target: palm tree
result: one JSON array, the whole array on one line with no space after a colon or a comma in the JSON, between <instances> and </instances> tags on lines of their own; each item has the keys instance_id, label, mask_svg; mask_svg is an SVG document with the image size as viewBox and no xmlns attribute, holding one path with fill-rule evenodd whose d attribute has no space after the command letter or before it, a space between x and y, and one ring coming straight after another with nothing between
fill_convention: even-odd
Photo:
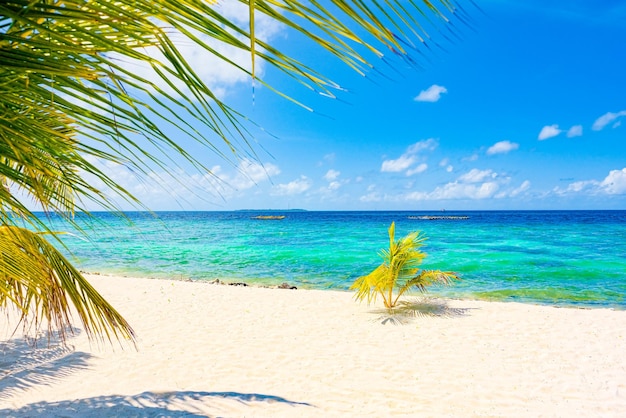
<instances>
[{"instance_id":1,"label":"palm tree","mask_svg":"<svg viewBox=\"0 0 626 418\"><path fill-rule=\"evenodd\" d=\"M467 21L465 12L452 0L413 2L390 0L384 2L272 0L239 0L249 11L249 25L243 28L226 18L214 1L200 0L4 0L0 2L0 252L0 309L17 308L23 320L63 332L70 324L70 304L74 306L89 336L109 339L134 338L130 325L99 295L52 243L63 243L23 200L33 200L44 213L57 215L79 227L73 217L93 202L110 211L119 209L108 195L111 190L119 197L142 208L136 198L97 166L97 160L123 165L141 176L153 168L172 169L171 155L182 157L202 172L211 172L172 137L193 139L230 162L243 154L255 156L250 134L251 121L226 104L192 68L179 49L180 42L199 46L208 54L247 74L250 79L298 103L258 77L255 64L259 59L313 90L334 98L335 82L256 36L255 23L263 16L300 34L363 75L373 70L372 57L391 65L394 57L419 66L413 56L436 46L421 24L428 25L443 38L456 33L451 23ZM215 43L246 52L250 58L249 69L220 52ZM139 62L150 67L155 77L148 78L133 70L132 64Z\"/></svg>"},{"instance_id":2,"label":"palm tree","mask_svg":"<svg viewBox=\"0 0 626 418\"><path fill-rule=\"evenodd\" d=\"M438 270L420 270L419 267L427 255L419 249L424 245L425 237L419 232L412 232L399 240L395 241L395 222L392 223L388 231L390 243L388 250L382 249L380 255L384 261L369 274L356 279L350 289L356 291L356 299L361 301L367 298L369 303L375 300L377 295L382 296L385 308L391 309L397 306L401 296L409 291L414 287L424 293L429 286L436 284L450 285L452 281L460 279L456 273L449 271L445 272Z\"/></svg>"}]
</instances>

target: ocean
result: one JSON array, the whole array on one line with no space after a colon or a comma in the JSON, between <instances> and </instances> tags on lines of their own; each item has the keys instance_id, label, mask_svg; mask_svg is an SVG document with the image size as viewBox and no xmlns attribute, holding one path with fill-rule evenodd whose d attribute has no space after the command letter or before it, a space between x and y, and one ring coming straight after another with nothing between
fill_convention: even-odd
<instances>
[{"instance_id":1,"label":"ocean","mask_svg":"<svg viewBox=\"0 0 626 418\"><path fill-rule=\"evenodd\" d=\"M424 250L428 254L422 268L456 271L463 279L452 287L432 287L428 293L437 296L546 304L550 305L626 309L626 211L479 211L457 212L383 211L343 212L281 211L235 211L231 212L158 212L156 217L146 212L127 212L127 220L111 213L94 213L94 218L77 217L85 233L78 232L55 217L51 221L53 230L67 232L62 237L69 259L85 272L140 277L186 279L201 281L219 280L260 285L274 285L286 282L299 288L347 290L356 278L369 272L381 262L378 252L389 245L387 230L393 220L396 224L396 239L418 229L428 238ZM285 218L264 220L254 219L259 215L271 215Z\"/></svg>"}]
</instances>

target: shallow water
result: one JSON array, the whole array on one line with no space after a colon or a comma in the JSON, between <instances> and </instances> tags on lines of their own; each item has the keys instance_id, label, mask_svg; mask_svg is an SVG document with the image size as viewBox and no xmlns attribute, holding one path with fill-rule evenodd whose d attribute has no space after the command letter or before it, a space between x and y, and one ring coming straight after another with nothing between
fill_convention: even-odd
<instances>
[{"instance_id":1,"label":"shallow water","mask_svg":"<svg viewBox=\"0 0 626 418\"><path fill-rule=\"evenodd\" d=\"M359 276L367 273L381 262L377 252L388 245L387 229L392 221L396 221L396 239L413 230L420 230L428 237L423 268L452 270L460 274L463 280L451 288L433 288L431 293L453 297L468 297L495 300L512 300L547 304L626 308L626 211L499 211L477 212L271 212L272 215L286 215L283 220L255 220L254 216L268 213L239 211L235 212L161 212L156 219L151 214L138 212L127 214L132 223L110 213L96 213L96 220L78 219L87 232L87 238L79 233L65 235L63 239L73 255L75 264L84 271L143 277L159 277L204 280L222 279L261 284L276 284L288 282L302 288L345 289ZM430 220L412 218L425 215L469 218ZM56 230L75 231L57 220L52 223Z\"/></svg>"}]
</instances>

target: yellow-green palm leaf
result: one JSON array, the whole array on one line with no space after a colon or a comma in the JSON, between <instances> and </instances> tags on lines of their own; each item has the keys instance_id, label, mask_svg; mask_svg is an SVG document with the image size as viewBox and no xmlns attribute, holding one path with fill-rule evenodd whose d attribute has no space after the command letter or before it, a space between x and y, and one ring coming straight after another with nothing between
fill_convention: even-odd
<instances>
[{"instance_id":1,"label":"yellow-green palm leaf","mask_svg":"<svg viewBox=\"0 0 626 418\"><path fill-rule=\"evenodd\" d=\"M113 338L134 340L134 333L131 327L116 310L105 301L102 297L66 259L63 255L40 235L29 230L13 226L0 226L0 267L0 307L15 306L19 311L26 326L32 322L37 329L41 325L47 326L50 331L57 330L64 339L72 324L72 312L76 313L89 337Z\"/></svg>"}]
</instances>

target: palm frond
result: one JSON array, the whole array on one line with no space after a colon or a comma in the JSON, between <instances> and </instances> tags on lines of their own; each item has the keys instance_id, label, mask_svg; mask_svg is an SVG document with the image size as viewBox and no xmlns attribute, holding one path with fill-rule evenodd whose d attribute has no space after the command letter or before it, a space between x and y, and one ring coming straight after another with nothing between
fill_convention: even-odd
<instances>
[{"instance_id":1,"label":"palm frond","mask_svg":"<svg viewBox=\"0 0 626 418\"><path fill-rule=\"evenodd\" d=\"M92 338L123 339L134 341L134 331L126 321L88 282L60 253L39 234L23 228L0 225L0 309L7 309L12 306L20 310L22 320L27 326L32 320L36 329L45 324L50 331L57 330L65 340L66 329L71 329L72 321L72 305L87 334Z\"/></svg>"},{"instance_id":2,"label":"palm frond","mask_svg":"<svg viewBox=\"0 0 626 418\"><path fill-rule=\"evenodd\" d=\"M414 287L423 293L426 293L428 287L435 285L451 286L455 281L461 280L457 273L451 271L429 270L421 270L416 276L409 280L401 287L399 289L400 294L407 292Z\"/></svg>"},{"instance_id":3,"label":"palm frond","mask_svg":"<svg viewBox=\"0 0 626 418\"><path fill-rule=\"evenodd\" d=\"M378 294L380 294L385 297L383 291L385 288L385 282L388 276L388 266L383 263L367 275L358 277L349 289L356 291L355 297L359 302L367 298L369 304L375 302Z\"/></svg>"}]
</instances>

